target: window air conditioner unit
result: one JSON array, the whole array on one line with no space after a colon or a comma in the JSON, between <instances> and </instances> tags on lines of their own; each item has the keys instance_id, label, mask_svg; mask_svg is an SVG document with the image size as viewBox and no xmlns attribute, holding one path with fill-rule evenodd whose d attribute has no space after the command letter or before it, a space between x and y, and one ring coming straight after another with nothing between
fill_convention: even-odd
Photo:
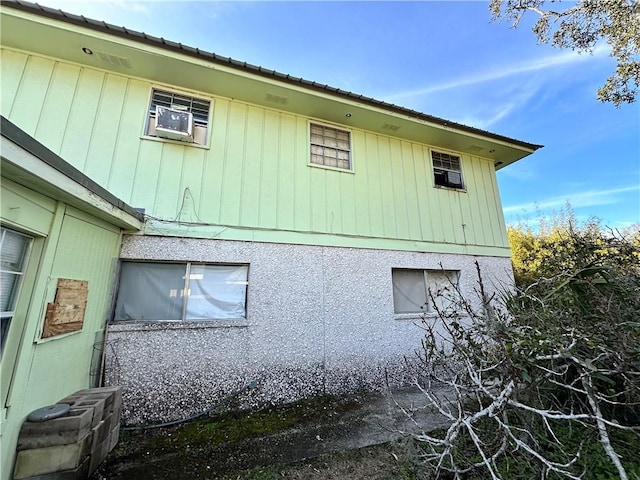
<instances>
[{"instance_id":1,"label":"window air conditioner unit","mask_svg":"<svg viewBox=\"0 0 640 480\"><path fill-rule=\"evenodd\" d=\"M188 142L193 142L193 117L192 113L184 111L171 109L166 107L156 106L156 135L159 137Z\"/></svg>"},{"instance_id":2,"label":"window air conditioner unit","mask_svg":"<svg viewBox=\"0 0 640 480\"><path fill-rule=\"evenodd\" d=\"M446 171L445 173L447 186L455 188L462 188L462 180L461 173L457 172L450 171Z\"/></svg>"}]
</instances>

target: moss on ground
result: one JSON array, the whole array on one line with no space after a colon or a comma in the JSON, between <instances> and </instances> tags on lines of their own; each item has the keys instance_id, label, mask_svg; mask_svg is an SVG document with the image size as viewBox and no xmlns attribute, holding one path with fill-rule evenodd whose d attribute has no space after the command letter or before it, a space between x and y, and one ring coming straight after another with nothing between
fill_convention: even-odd
<instances>
[{"instance_id":1,"label":"moss on ground","mask_svg":"<svg viewBox=\"0 0 640 480\"><path fill-rule=\"evenodd\" d=\"M145 443L145 451L172 449L188 446L196 446L204 443L211 444L234 443L239 442L251 437L256 437L287 429L302 424L320 421L329 416L337 415L353 409L358 408L359 403L355 400L341 401L329 396L321 396L282 406L268 408L257 411L234 412L218 415L200 418L192 422L168 429L163 430L163 435L154 435L152 431L145 431L133 432L126 442Z\"/></svg>"},{"instance_id":2,"label":"moss on ground","mask_svg":"<svg viewBox=\"0 0 640 480\"><path fill-rule=\"evenodd\" d=\"M281 406L267 408L257 411L238 411L203 417L188 423L166 428L128 431L121 432L120 442L101 469L106 478L119 478L117 472L136 471L146 464L152 464L153 469L174 465L176 469L185 469L186 464L191 472L199 468L200 459L239 457L240 453L247 450L246 445L282 432L329 423L331 417L342 415L347 412L358 410L362 404L357 398L340 399L330 396L320 396ZM214 464L203 459L203 471L213 468L223 468L221 464ZM247 467L251 467L252 458L248 456L236 461L247 462Z\"/></svg>"}]
</instances>

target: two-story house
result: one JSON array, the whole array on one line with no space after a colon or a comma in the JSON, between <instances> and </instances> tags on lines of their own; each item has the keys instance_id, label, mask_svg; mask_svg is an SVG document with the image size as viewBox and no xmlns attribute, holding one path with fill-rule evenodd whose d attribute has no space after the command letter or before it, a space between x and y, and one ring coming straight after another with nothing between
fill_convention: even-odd
<instances>
[{"instance_id":1,"label":"two-story house","mask_svg":"<svg viewBox=\"0 0 640 480\"><path fill-rule=\"evenodd\" d=\"M231 59L138 32L27 3L2 2L2 116L103 189L145 214L139 230L130 225L120 248L118 280L107 289L114 298L104 351L105 382L124 386L124 422L135 423L175 419L198 412L251 381L258 387L245 395L248 402L284 402L322 392L339 393L384 386L385 374L399 385L406 379L405 358L421 345L420 316L435 315L427 291L456 283L465 295L474 296L476 262L495 289L512 282L509 250L495 172L539 149L531 144ZM7 231L39 237L42 233L5 220ZM50 341L66 349L69 335Z\"/></svg>"}]
</instances>

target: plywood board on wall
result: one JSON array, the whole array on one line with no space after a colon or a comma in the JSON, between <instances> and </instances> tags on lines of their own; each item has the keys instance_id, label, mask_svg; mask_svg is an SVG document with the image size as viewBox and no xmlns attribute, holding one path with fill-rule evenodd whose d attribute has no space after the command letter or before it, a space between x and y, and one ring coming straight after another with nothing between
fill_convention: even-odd
<instances>
[{"instance_id":1,"label":"plywood board on wall","mask_svg":"<svg viewBox=\"0 0 640 480\"><path fill-rule=\"evenodd\" d=\"M42 338L47 338L62 334L81 330L83 326L87 302L88 292L88 281L84 280L79 280L59 278L57 282L56 295L53 303L48 303L43 330Z\"/></svg>"}]
</instances>

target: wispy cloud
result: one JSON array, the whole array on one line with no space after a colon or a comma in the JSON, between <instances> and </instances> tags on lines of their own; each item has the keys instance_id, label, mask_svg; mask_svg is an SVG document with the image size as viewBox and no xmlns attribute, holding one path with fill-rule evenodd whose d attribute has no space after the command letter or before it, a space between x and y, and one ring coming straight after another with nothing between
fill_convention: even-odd
<instances>
[{"instance_id":1,"label":"wispy cloud","mask_svg":"<svg viewBox=\"0 0 640 480\"><path fill-rule=\"evenodd\" d=\"M530 181L538 178L539 176L538 170L534 164L530 162L518 162L511 165L507 168L500 170L500 175L519 180L524 181Z\"/></svg>"},{"instance_id":2,"label":"wispy cloud","mask_svg":"<svg viewBox=\"0 0 640 480\"><path fill-rule=\"evenodd\" d=\"M479 109L476 105L475 113L468 114L458 120L461 124L472 125L478 128L488 129L508 116L522 105L527 103L533 97L537 94L541 87L540 82L528 81L527 83L518 85L517 88L513 88L494 102L488 104L483 101Z\"/></svg>"},{"instance_id":3,"label":"wispy cloud","mask_svg":"<svg viewBox=\"0 0 640 480\"><path fill-rule=\"evenodd\" d=\"M566 66L573 63L579 62L594 56L602 56L607 54L609 50L606 44L595 48L592 55L586 54L580 54L572 51L568 51L552 55L513 65L498 67L489 71L472 73L456 79L451 80L438 84L426 86L425 87L386 95L385 100L392 102L412 97L421 96L452 89L479 84L491 81L500 80L511 76L535 72L559 66Z\"/></svg>"},{"instance_id":4,"label":"wispy cloud","mask_svg":"<svg viewBox=\"0 0 640 480\"><path fill-rule=\"evenodd\" d=\"M640 185L635 185L613 189L599 190L591 190L551 197L540 202L529 202L521 204L506 206L503 210L506 215L511 215L532 213L536 211L542 212L560 208L565 206L568 202L572 208L579 208L612 204L618 202L621 194L636 191L640 191Z\"/></svg>"}]
</instances>

